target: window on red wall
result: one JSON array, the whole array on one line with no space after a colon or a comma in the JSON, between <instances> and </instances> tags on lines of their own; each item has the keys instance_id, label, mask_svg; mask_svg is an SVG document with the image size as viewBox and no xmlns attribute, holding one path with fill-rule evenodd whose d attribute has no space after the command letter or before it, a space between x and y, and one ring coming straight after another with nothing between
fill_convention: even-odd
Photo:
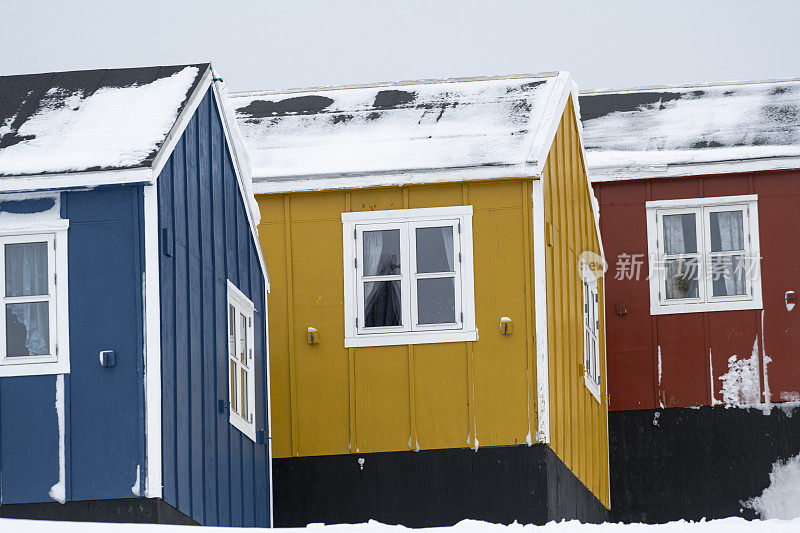
<instances>
[{"instance_id":1,"label":"window on red wall","mask_svg":"<svg viewBox=\"0 0 800 533\"><path fill-rule=\"evenodd\" d=\"M646 202L650 273L651 314L666 314L725 310L758 309L762 308L757 202L757 195L734 196Z\"/></svg>"}]
</instances>

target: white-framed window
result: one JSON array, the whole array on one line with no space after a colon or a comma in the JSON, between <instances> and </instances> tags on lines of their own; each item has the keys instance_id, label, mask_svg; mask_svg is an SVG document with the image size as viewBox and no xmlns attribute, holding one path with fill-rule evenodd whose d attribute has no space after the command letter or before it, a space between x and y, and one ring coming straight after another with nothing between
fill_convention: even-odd
<instances>
[{"instance_id":1,"label":"white-framed window","mask_svg":"<svg viewBox=\"0 0 800 533\"><path fill-rule=\"evenodd\" d=\"M350 347L468 341L478 340L475 325L472 249L472 206L356 212L342 214L343 229L345 314L345 346Z\"/></svg>"},{"instance_id":2,"label":"white-framed window","mask_svg":"<svg viewBox=\"0 0 800 533\"><path fill-rule=\"evenodd\" d=\"M35 230L28 228L16 230L4 227L0 232L0 287L4 309L0 315L0 376L14 376L69 373L67 267L67 220L59 220L38 225L34 224Z\"/></svg>"},{"instance_id":3,"label":"white-framed window","mask_svg":"<svg viewBox=\"0 0 800 533\"><path fill-rule=\"evenodd\" d=\"M600 402L600 387L601 383L600 364L600 325L598 285L597 278L585 262L582 262L583 309L584 349L584 382L595 398Z\"/></svg>"},{"instance_id":4,"label":"white-framed window","mask_svg":"<svg viewBox=\"0 0 800 533\"><path fill-rule=\"evenodd\" d=\"M650 271L651 315L665 314L762 308L757 200L757 195L701 198L646 202Z\"/></svg>"},{"instance_id":5,"label":"white-framed window","mask_svg":"<svg viewBox=\"0 0 800 533\"><path fill-rule=\"evenodd\" d=\"M228 281L227 315L228 319L228 345L229 419L231 424L252 440L256 441L254 332L253 325L254 305L232 282Z\"/></svg>"}]
</instances>

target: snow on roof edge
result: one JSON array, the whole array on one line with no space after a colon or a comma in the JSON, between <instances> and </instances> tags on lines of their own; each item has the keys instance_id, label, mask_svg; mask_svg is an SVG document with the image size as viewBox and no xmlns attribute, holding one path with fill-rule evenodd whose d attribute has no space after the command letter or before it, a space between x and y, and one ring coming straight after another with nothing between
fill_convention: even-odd
<instances>
[{"instance_id":1,"label":"snow on roof edge","mask_svg":"<svg viewBox=\"0 0 800 533\"><path fill-rule=\"evenodd\" d=\"M456 83L510 79L545 78L555 77L565 71L547 71L537 73L463 77L443 78L426 78L415 80L405 80L334 85L301 87L282 89L274 89L241 91L228 93L228 98L249 97L327 91L386 87L399 87L413 85Z\"/></svg>"},{"instance_id":2,"label":"snow on roof edge","mask_svg":"<svg viewBox=\"0 0 800 533\"><path fill-rule=\"evenodd\" d=\"M775 83L800 82L800 77L793 77L789 78L779 78L759 80L734 80L714 82L686 83L660 85L640 86L616 88L605 88L580 90L578 95L610 94L668 90L701 88L730 86L753 85Z\"/></svg>"}]
</instances>

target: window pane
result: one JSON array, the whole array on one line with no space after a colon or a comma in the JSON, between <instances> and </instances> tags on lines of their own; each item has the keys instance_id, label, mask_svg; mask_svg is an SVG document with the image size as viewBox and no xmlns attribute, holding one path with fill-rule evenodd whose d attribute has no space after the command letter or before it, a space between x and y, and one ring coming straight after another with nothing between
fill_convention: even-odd
<instances>
[{"instance_id":1,"label":"window pane","mask_svg":"<svg viewBox=\"0 0 800 533\"><path fill-rule=\"evenodd\" d=\"M236 353L235 322L235 318L236 316L234 307L231 305L229 305L229 355L234 356Z\"/></svg>"},{"instance_id":2,"label":"window pane","mask_svg":"<svg viewBox=\"0 0 800 533\"><path fill-rule=\"evenodd\" d=\"M400 262L400 229L393 230L371 231L363 231L363 276L369 276L396 275L401 273Z\"/></svg>"},{"instance_id":3,"label":"window pane","mask_svg":"<svg viewBox=\"0 0 800 533\"><path fill-rule=\"evenodd\" d=\"M418 324L455 323L455 301L454 278L421 279L417 281Z\"/></svg>"},{"instance_id":4,"label":"window pane","mask_svg":"<svg viewBox=\"0 0 800 533\"><path fill-rule=\"evenodd\" d=\"M49 302L44 302L30 303L6 304L6 341L7 357L38 355L50 355L49 322Z\"/></svg>"},{"instance_id":5,"label":"window pane","mask_svg":"<svg viewBox=\"0 0 800 533\"><path fill-rule=\"evenodd\" d=\"M247 318L242 314L240 314L239 319L240 329L239 327L240 342L240 346L239 359L243 364L247 365L247 354L248 348L247 341Z\"/></svg>"},{"instance_id":6,"label":"window pane","mask_svg":"<svg viewBox=\"0 0 800 533\"><path fill-rule=\"evenodd\" d=\"M666 299L699 298L698 277L698 263L697 258L691 258L689 259L681 259L669 260L665 262Z\"/></svg>"},{"instance_id":7,"label":"window pane","mask_svg":"<svg viewBox=\"0 0 800 533\"><path fill-rule=\"evenodd\" d=\"M241 368L240 372L241 380L241 416L249 422L248 390L247 378L247 374L245 370Z\"/></svg>"},{"instance_id":8,"label":"window pane","mask_svg":"<svg viewBox=\"0 0 800 533\"><path fill-rule=\"evenodd\" d=\"M416 229L416 264L418 273L447 272L453 272L454 256L453 226L429 227Z\"/></svg>"},{"instance_id":9,"label":"window pane","mask_svg":"<svg viewBox=\"0 0 800 533\"><path fill-rule=\"evenodd\" d=\"M364 282L365 316L365 327L373 327L396 326L402 325L401 281L374 282Z\"/></svg>"},{"instance_id":10,"label":"window pane","mask_svg":"<svg viewBox=\"0 0 800 533\"><path fill-rule=\"evenodd\" d=\"M713 296L725 296L742 295L746 294L746 261L744 255L737 255L733 256L712 257L712 274Z\"/></svg>"},{"instance_id":11,"label":"window pane","mask_svg":"<svg viewBox=\"0 0 800 533\"><path fill-rule=\"evenodd\" d=\"M697 253L696 225L695 214L668 215L663 216L664 236L664 245L666 254Z\"/></svg>"},{"instance_id":12,"label":"window pane","mask_svg":"<svg viewBox=\"0 0 800 533\"><path fill-rule=\"evenodd\" d=\"M236 364L233 360L229 360L230 380L229 384L230 386L230 409L234 412L238 412L237 405L237 389L236 384L237 380L236 371Z\"/></svg>"},{"instance_id":13,"label":"window pane","mask_svg":"<svg viewBox=\"0 0 800 533\"><path fill-rule=\"evenodd\" d=\"M735 211L717 212L710 213L710 226L711 252L724 251L731 251L744 250L743 219L743 213L740 209Z\"/></svg>"},{"instance_id":14,"label":"window pane","mask_svg":"<svg viewBox=\"0 0 800 533\"><path fill-rule=\"evenodd\" d=\"M6 296L12 297L19 296L44 295L48 294L48 271L47 242L42 242L10 244L5 245L6 280L5 285Z\"/></svg>"}]
</instances>

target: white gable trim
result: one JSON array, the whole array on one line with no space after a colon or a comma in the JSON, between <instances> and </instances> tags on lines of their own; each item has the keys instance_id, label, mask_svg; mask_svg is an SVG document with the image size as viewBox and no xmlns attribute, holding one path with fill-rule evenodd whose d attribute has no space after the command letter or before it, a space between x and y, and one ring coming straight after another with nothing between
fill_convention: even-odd
<instances>
[{"instance_id":1,"label":"white gable trim","mask_svg":"<svg viewBox=\"0 0 800 533\"><path fill-rule=\"evenodd\" d=\"M230 120L236 121L234 117L229 119L222 103L222 97L216 84L212 84L212 88L215 104L219 114L228 149L231 155L240 195L242 196L252 236L265 282L266 294L270 289L269 277L258 236L257 226L260 221L260 211L251 189L245 185L242 169L242 156L237 152L236 145L233 141Z\"/></svg>"},{"instance_id":2,"label":"white gable trim","mask_svg":"<svg viewBox=\"0 0 800 533\"><path fill-rule=\"evenodd\" d=\"M154 178L158 176L171 155L200 104L212 82L212 68L209 66L181 112L176 119L171 129L151 165Z\"/></svg>"}]
</instances>

